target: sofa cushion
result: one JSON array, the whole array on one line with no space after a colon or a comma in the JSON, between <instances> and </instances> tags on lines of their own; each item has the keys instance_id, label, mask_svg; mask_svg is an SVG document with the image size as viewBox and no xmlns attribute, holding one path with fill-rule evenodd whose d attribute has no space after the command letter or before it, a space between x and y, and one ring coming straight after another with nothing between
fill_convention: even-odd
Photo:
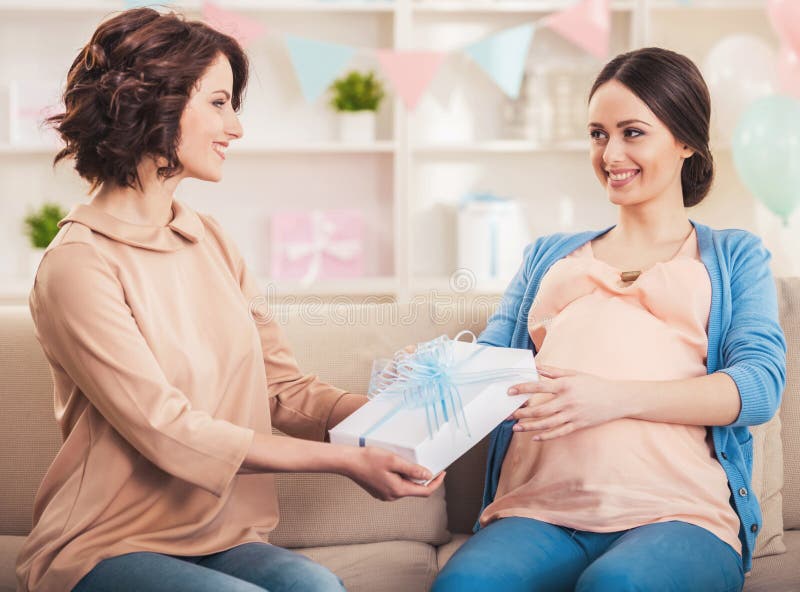
<instances>
[{"instance_id":1,"label":"sofa cushion","mask_svg":"<svg viewBox=\"0 0 800 592\"><path fill-rule=\"evenodd\" d=\"M379 543L303 549L299 551L313 560L327 567L341 578L348 592L423 592L429 589L438 572L435 548L423 543L404 541L392 541Z\"/></svg>"},{"instance_id":2,"label":"sofa cushion","mask_svg":"<svg viewBox=\"0 0 800 592\"><path fill-rule=\"evenodd\" d=\"M751 487L759 502L762 514L762 526L757 538L753 555L755 558L785 552L783 537L782 495L781 491L783 483L783 460L781 434L781 421L779 412L767 423L749 428L753 437L753 465Z\"/></svg>"},{"instance_id":3,"label":"sofa cushion","mask_svg":"<svg viewBox=\"0 0 800 592\"><path fill-rule=\"evenodd\" d=\"M469 539L471 535L465 534L454 534L450 542L437 548L437 561L438 569L441 570L460 547Z\"/></svg>"},{"instance_id":4,"label":"sofa cushion","mask_svg":"<svg viewBox=\"0 0 800 592\"><path fill-rule=\"evenodd\" d=\"M440 487L430 498L406 498L392 502L383 502L375 499L349 479L334 474L279 474L276 479L280 513L280 521L276 529L269 534L269 542L289 548L369 543L398 540L414 541L436 545L447 542L450 538L447 528L444 486Z\"/></svg>"},{"instance_id":5,"label":"sofa cushion","mask_svg":"<svg viewBox=\"0 0 800 592\"><path fill-rule=\"evenodd\" d=\"M777 283L780 307L780 320L787 342L787 386L783 396L781 411L783 454L784 461L783 504L783 513L784 527L788 529L800 529L800 453L800 278L780 278Z\"/></svg>"},{"instance_id":6,"label":"sofa cushion","mask_svg":"<svg viewBox=\"0 0 800 592\"><path fill-rule=\"evenodd\" d=\"M15 566L16 558L25 540L25 536L12 536L0 535L0 592L16 592L16 583Z\"/></svg>"},{"instance_id":7,"label":"sofa cushion","mask_svg":"<svg viewBox=\"0 0 800 592\"><path fill-rule=\"evenodd\" d=\"M479 514L482 500L485 471L489 440L488 436L449 467L444 483L448 493L447 505L448 519L448 528L452 534L472 534L472 530ZM458 496L452 493L458 491Z\"/></svg>"},{"instance_id":8,"label":"sofa cushion","mask_svg":"<svg viewBox=\"0 0 800 592\"><path fill-rule=\"evenodd\" d=\"M787 592L800 590L800 551L800 531L787 530L784 534L784 541L787 549L786 553L757 559L753 563L753 568L746 578L744 592Z\"/></svg>"},{"instance_id":9,"label":"sofa cushion","mask_svg":"<svg viewBox=\"0 0 800 592\"><path fill-rule=\"evenodd\" d=\"M53 385L48 363L34 334L33 322L26 306L0 306L0 401L3 411L0 415L0 474L2 478L2 494L0 498L0 535L26 535L31 529L34 495L45 473L61 444L61 435L54 417Z\"/></svg>"}]
</instances>

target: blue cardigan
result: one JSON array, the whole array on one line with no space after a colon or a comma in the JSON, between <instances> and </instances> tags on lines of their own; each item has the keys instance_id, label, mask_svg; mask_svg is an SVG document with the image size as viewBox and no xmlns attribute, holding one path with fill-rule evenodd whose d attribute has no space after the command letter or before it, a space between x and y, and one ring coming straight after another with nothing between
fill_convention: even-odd
<instances>
[{"instance_id":1,"label":"blue cardigan","mask_svg":"<svg viewBox=\"0 0 800 592\"><path fill-rule=\"evenodd\" d=\"M725 372L736 382L741 400L741 413L731 425L711 427L716 456L727 476L731 493L730 501L741 521L739 534L745 571L750 571L755 540L762 522L759 505L750 488L753 454L753 442L747 426L765 423L773 416L779 407L785 383L786 344L778 319L776 290L769 266L770 255L759 238L744 230L716 230L692 221L696 231L700 255L710 277L712 293L708 332L707 373ZM528 332L528 314L543 277L551 265L587 242L607 232L614 226L603 230L541 237L526 248L523 265L509 285L497 310L478 339L480 343L494 346L535 349ZM501 467L511 439L513 421L505 421L491 433L483 500L483 509L492 502L496 493Z\"/></svg>"}]
</instances>

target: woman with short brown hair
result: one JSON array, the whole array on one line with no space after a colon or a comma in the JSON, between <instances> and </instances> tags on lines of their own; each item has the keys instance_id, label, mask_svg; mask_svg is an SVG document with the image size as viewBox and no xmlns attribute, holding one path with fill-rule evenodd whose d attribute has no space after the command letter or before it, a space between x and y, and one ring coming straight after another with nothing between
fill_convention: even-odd
<instances>
[{"instance_id":1,"label":"woman with short brown hair","mask_svg":"<svg viewBox=\"0 0 800 592\"><path fill-rule=\"evenodd\" d=\"M33 528L18 557L17 574L21 591L280 591L342 590L342 584L331 572L300 555L263 542L279 520L272 473L300 471L331 472L347 475L379 499L430 495L442 482L441 476L425 487L409 480L431 478L426 470L379 449L337 446L323 442L329 429L366 401L301 373L278 324L262 309L256 319L249 313L260 292L236 247L213 218L193 211L172 195L183 178L219 181L228 143L243 136L237 113L247 81L247 58L235 40L204 25L150 9L134 9L103 22L72 64L64 94L65 112L50 119L66 144L55 159L74 158L77 172L97 190L90 203L73 207L42 259L29 300L36 332L54 376L56 416L65 440L36 494ZM291 437L272 436L273 425Z\"/></svg>"}]
</instances>

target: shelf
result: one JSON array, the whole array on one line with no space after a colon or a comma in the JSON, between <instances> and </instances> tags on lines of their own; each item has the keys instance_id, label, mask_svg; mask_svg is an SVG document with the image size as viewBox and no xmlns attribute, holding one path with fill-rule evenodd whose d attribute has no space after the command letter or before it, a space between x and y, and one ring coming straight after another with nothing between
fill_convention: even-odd
<instances>
[{"instance_id":1,"label":"shelf","mask_svg":"<svg viewBox=\"0 0 800 592\"><path fill-rule=\"evenodd\" d=\"M413 11L419 13L512 13L549 13L564 10L572 4L563 0L530 0L526 1L510 0L487 1L483 0L470 1L452 0L432 0L428 1L419 1L412 4ZM611 5L612 11L623 12L633 11L637 2L633 0L612 0Z\"/></svg>"},{"instance_id":2,"label":"shelf","mask_svg":"<svg viewBox=\"0 0 800 592\"><path fill-rule=\"evenodd\" d=\"M274 154L347 154L392 153L395 149L395 143L391 141L379 141L369 144L355 144L351 145L335 142L327 142L303 144L244 144L238 145L233 143L228 151L232 154L249 154L253 155ZM0 156L11 155L21 156L30 155L42 155L53 156L61 148L52 146L46 146L0 144Z\"/></svg>"},{"instance_id":3,"label":"shelf","mask_svg":"<svg viewBox=\"0 0 800 592\"><path fill-rule=\"evenodd\" d=\"M389 276L385 277L381 276L346 279L320 280L308 284L295 280L278 280L262 277L257 280L264 296L269 299L271 295L280 296L294 295L303 297L330 296L383 295L395 295L400 287L397 278Z\"/></svg>"},{"instance_id":4,"label":"shelf","mask_svg":"<svg viewBox=\"0 0 800 592\"><path fill-rule=\"evenodd\" d=\"M222 0L219 4L223 10L246 12L262 12L266 13L291 12L389 13L395 11L394 3L382 0L365 1L303 0L298 2L266 0ZM122 0L114 1L83 1L69 2L62 0L34 0L24 3L13 0L9 2L0 3L0 12L29 12L46 10L56 12L95 12L106 13L122 11L127 8ZM167 3L167 7L182 12L201 12L203 2L195 1L173 2L169 3L165 1L162 6ZM152 3L158 7L158 2Z\"/></svg>"},{"instance_id":5,"label":"shelf","mask_svg":"<svg viewBox=\"0 0 800 592\"><path fill-rule=\"evenodd\" d=\"M416 295L420 294L427 295L432 293L443 294L472 296L479 295L502 295L508 286L511 278L505 279L479 280L471 278L447 276L439 277L420 277L411 281L411 293Z\"/></svg>"},{"instance_id":6,"label":"shelf","mask_svg":"<svg viewBox=\"0 0 800 592\"><path fill-rule=\"evenodd\" d=\"M6 277L0 279L0 303L7 303L12 301L21 304L27 303L28 295L33 285L33 278Z\"/></svg>"},{"instance_id":7,"label":"shelf","mask_svg":"<svg viewBox=\"0 0 800 592\"><path fill-rule=\"evenodd\" d=\"M277 195L293 194L300 178L297 208L327 208L346 192L348 207L369 206L370 215L381 216L380 269L370 270L383 276L313 282L271 280L263 273L258 281L267 295L282 302L370 301L374 298L403 300L414 295L442 294L451 300L496 299L508 286L505 280L471 281L462 289L445 272L452 263L439 244L445 244L449 253L453 245L439 230L453 231L450 209L429 207L450 202L450 197L486 190L502 195L528 195L531 175L517 173L532 170L542 179L536 195L582 192L594 180L588 160L592 144L577 122L573 141L543 143L510 137L519 133L504 128L506 99L472 66L453 65L441 87L462 84L468 100L441 106L445 120L434 120L437 110L409 112L391 92L395 108L381 121L386 138L353 146L338 142L330 112L321 103L303 106L278 38L269 38L252 54L266 94L287 102L286 120L273 127L265 120L261 135L250 134L230 145L228 164L237 169L226 181L226 191L245 197L246 216L264 216L274 205L258 194L251 197L253 176L267 163ZM476 36L524 22L535 22L575 5L579 0L214 0L218 6L264 23L275 33L300 33L313 39L338 41L362 48L422 49L459 47ZM612 49L621 51L656 44L656 33L666 36L675 50L701 55L715 38L737 32L769 35L766 0L609 0L613 12ZM61 40L73 47L85 38L73 39L74 31L91 29L101 20L126 9L125 0L0 0L0 16L5 17L3 35L11 33L13 60L27 59L48 69L63 59ZM49 165L60 147L56 142L40 146L17 146L0 143L0 172L8 178L3 197L36 204L52 186ZM575 68L588 80L598 68L597 59L549 31L538 40L545 59L535 64L537 73ZM724 192L743 193L736 177L730 144L715 137L711 142ZM704 210L704 223L721 223L749 228L750 202L735 210L709 201ZM31 287L28 278L0 278L0 301L24 303ZM200 17L204 0L162 0L162 5L184 13L192 20ZM62 185L64 202L77 201L85 191L82 184ZM263 236L247 233L245 252L261 252ZM354 67L374 66L362 50L354 59ZM38 38L40 20L44 35L56 34L52 49ZM541 224L556 226L557 211L548 211ZM209 205L217 189L209 185L201 203ZM255 112L272 102L261 99ZM581 215L594 217L594 205ZM9 244L11 258L19 247ZM69 26L62 32L58 27L64 20ZM316 110L309 118L303 109Z\"/></svg>"},{"instance_id":8,"label":"shelf","mask_svg":"<svg viewBox=\"0 0 800 592\"><path fill-rule=\"evenodd\" d=\"M543 145L524 140L498 140L493 141L462 143L421 144L413 148L414 153L436 155L461 154L497 154L565 152L587 152L589 148L588 141L578 140L548 145Z\"/></svg>"}]
</instances>

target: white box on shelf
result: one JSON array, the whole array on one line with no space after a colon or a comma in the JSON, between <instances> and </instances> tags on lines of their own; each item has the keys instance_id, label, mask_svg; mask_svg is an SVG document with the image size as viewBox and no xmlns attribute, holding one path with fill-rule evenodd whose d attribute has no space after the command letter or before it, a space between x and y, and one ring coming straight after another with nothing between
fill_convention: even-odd
<instances>
[{"instance_id":1,"label":"white box on shelf","mask_svg":"<svg viewBox=\"0 0 800 592\"><path fill-rule=\"evenodd\" d=\"M527 400L527 395L508 396L506 389L522 382L538 380L532 351L525 349L502 348L455 341L453 346L453 366L458 365L470 358L459 370L475 373L511 369L520 371L504 373L504 377L490 381L460 384L457 388L462 401L464 414L458 425L452 417L430 435L425 408L400 408L397 398L377 396L330 430L330 441L335 444L374 446L386 449L410 461L426 467L435 475L446 468L484 438L487 434Z\"/></svg>"},{"instance_id":2,"label":"white box on shelf","mask_svg":"<svg viewBox=\"0 0 800 592\"><path fill-rule=\"evenodd\" d=\"M458 259L457 264L459 269L470 270L477 280L495 280L508 281L514 276L522 261L523 249L530 239L520 205L516 200L497 198L489 194L472 196L462 202L458 212L457 227Z\"/></svg>"}]
</instances>

